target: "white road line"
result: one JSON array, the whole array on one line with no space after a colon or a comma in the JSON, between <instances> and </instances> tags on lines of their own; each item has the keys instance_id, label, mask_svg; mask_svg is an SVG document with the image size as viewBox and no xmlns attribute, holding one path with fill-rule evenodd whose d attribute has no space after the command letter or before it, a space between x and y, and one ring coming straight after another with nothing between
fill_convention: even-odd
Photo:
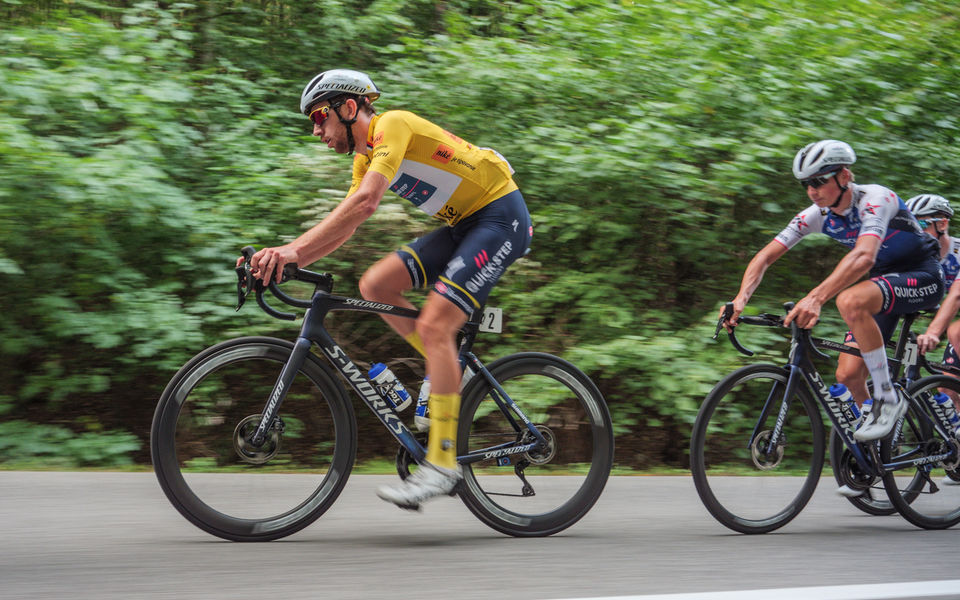
<instances>
[{"instance_id":1,"label":"white road line","mask_svg":"<svg viewBox=\"0 0 960 600\"><path fill-rule=\"evenodd\" d=\"M566 600L769 600L773 599L780 600L892 600L904 598L917 598L960 597L960 580L942 580L878 584L809 587L713 592L646 595L565 599Z\"/></svg>"}]
</instances>

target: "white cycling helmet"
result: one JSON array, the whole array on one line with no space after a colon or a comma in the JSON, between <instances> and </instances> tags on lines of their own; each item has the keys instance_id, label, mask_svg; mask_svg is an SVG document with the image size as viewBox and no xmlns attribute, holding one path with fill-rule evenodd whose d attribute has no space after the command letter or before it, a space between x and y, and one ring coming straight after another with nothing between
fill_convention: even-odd
<instances>
[{"instance_id":1,"label":"white cycling helmet","mask_svg":"<svg viewBox=\"0 0 960 600\"><path fill-rule=\"evenodd\" d=\"M344 94L350 94L360 96L366 96L371 103L380 96L380 91L368 75L362 72L346 69L334 69L320 73L311 79L301 93L300 109L303 114L308 115L311 108L320 102Z\"/></svg>"},{"instance_id":2,"label":"white cycling helmet","mask_svg":"<svg viewBox=\"0 0 960 600\"><path fill-rule=\"evenodd\" d=\"M856 156L853 150L847 143L836 140L823 140L808 145L798 152L793 161L793 174L799 181L837 170L838 168L851 165L856 162Z\"/></svg>"},{"instance_id":3,"label":"white cycling helmet","mask_svg":"<svg viewBox=\"0 0 960 600\"><path fill-rule=\"evenodd\" d=\"M954 212L948 200L941 196L933 194L921 194L906 201L907 208L918 218L927 217L942 213L948 215L948 218L952 218Z\"/></svg>"}]
</instances>

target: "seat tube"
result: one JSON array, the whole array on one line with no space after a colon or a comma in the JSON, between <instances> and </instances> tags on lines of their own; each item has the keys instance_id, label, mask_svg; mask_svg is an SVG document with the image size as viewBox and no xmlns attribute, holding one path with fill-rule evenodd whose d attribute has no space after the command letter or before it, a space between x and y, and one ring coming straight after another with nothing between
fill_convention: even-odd
<instances>
[{"instance_id":1,"label":"seat tube","mask_svg":"<svg viewBox=\"0 0 960 600\"><path fill-rule=\"evenodd\" d=\"M289 358L284 366L270 395L269 400L262 414L260 423L251 441L255 446L263 443L266 437L266 433L278 414L279 408L294 378L304 363L312 345L311 341L304 337L299 337L296 342Z\"/></svg>"}]
</instances>

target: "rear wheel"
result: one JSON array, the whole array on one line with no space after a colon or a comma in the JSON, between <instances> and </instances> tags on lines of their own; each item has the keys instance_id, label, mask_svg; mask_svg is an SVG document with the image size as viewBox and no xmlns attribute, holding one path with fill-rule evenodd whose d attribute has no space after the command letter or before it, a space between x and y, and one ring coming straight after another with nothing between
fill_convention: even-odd
<instances>
[{"instance_id":1,"label":"rear wheel","mask_svg":"<svg viewBox=\"0 0 960 600\"><path fill-rule=\"evenodd\" d=\"M460 494L467 507L482 521L498 531L515 536L546 536L562 531L582 518L600 497L612 467L614 443L611 419L603 397L593 382L575 366L555 356L537 353L525 353L507 356L489 365L488 369L496 381L526 416L545 440L545 444L522 453L511 453L509 448L532 443L536 438L514 412L505 413L498 405L499 392L480 374L476 374L464 392L458 435L458 454L463 465L464 479Z\"/></svg>"},{"instance_id":2,"label":"rear wheel","mask_svg":"<svg viewBox=\"0 0 960 600\"><path fill-rule=\"evenodd\" d=\"M960 380L946 375L935 375L917 380L908 391L915 403L910 414L911 418L905 419L899 435L881 443L881 459L886 464L929 457L925 463L888 471L883 478L887 493L897 510L912 524L925 529L945 529L960 522L960 485L949 485L957 481L960 464L960 446L950 430L940 433L932 424L936 414L929 403L937 392L960 393Z\"/></svg>"}]
</instances>

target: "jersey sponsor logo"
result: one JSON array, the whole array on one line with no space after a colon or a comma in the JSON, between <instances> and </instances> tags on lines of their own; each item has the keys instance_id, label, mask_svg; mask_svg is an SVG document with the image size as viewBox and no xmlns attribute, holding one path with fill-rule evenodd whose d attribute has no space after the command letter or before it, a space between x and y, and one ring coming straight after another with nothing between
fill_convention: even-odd
<instances>
[{"instance_id":1,"label":"jersey sponsor logo","mask_svg":"<svg viewBox=\"0 0 960 600\"><path fill-rule=\"evenodd\" d=\"M439 144L431 158L432 159L443 164L449 163L454 154L454 149L443 144Z\"/></svg>"},{"instance_id":2,"label":"jersey sponsor logo","mask_svg":"<svg viewBox=\"0 0 960 600\"><path fill-rule=\"evenodd\" d=\"M466 144L469 150L470 146L462 139L448 131L444 130L443 133L447 136L454 142L460 144Z\"/></svg>"},{"instance_id":3,"label":"jersey sponsor logo","mask_svg":"<svg viewBox=\"0 0 960 600\"><path fill-rule=\"evenodd\" d=\"M907 286L893 286L894 295L898 298L905 298L909 299L916 298L921 299L934 294L938 291L939 287L936 283L921 287L916 287L916 279L907 278ZM910 283L912 280L913 284Z\"/></svg>"},{"instance_id":4,"label":"jersey sponsor logo","mask_svg":"<svg viewBox=\"0 0 960 600\"><path fill-rule=\"evenodd\" d=\"M802 231L804 227L810 227L806 222L806 215L801 213L795 216L793 220L793 224L797 227L798 230Z\"/></svg>"},{"instance_id":5,"label":"jersey sponsor logo","mask_svg":"<svg viewBox=\"0 0 960 600\"><path fill-rule=\"evenodd\" d=\"M436 187L405 173L400 176L390 188L390 189L403 198L411 201L414 205L419 206L428 201L433 194L437 191Z\"/></svg>"},{"instance_id":6,"label":"jersey sponsor logo","mask_svg":"<svg viewBox=\"0 0 960 600\"><path fill-rule=\"evenodd\" d=\"M387 150L381 150L376 152L372 155L371 161L372 160L378 158L385 158L389 156L390 152Z\"/></svg>"},{"instance_id":7,"label":"jersey sponsor logo","mask_svg":"<svg viewBox=\"0 0 960 600\"><path fill-rule=\"evenodd\" d=\"M872 204L866 201L865 205L864 212L872 215L876 215L876 209L881 206L878 204Z\"/></svg>"},{"instance_id":8,"label":"jersey sponsor logo","mask_svg":"<svg viewBox=\"0 0 960 600\"><path fill-rule=\"evenodd\" d=\"M374 137L373 142L373 146L375 146L380 145L383 141L384 136L383 132L378 132Z\"/></svg>"}]
</instances>

